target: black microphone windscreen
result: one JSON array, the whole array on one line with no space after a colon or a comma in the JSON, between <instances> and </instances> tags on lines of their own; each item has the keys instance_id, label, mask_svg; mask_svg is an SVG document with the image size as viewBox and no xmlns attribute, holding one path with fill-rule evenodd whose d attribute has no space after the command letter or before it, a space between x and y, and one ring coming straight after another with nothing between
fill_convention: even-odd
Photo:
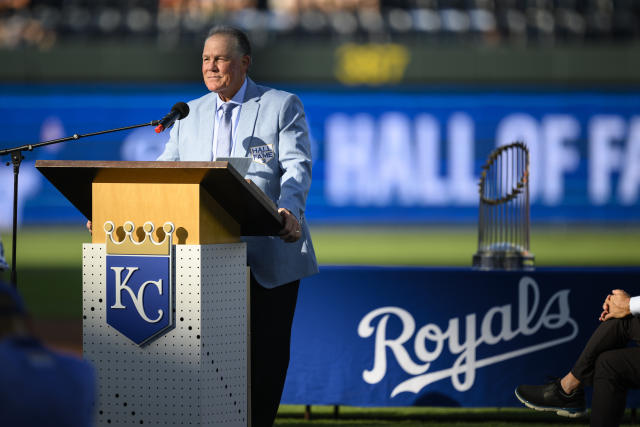
<instances>
[{"instance_id":1,"label":"black microphone windscreen","mask_svg":"<svg viewBox=\"0 0 640 427\"><path fill-rule=\"evenodd\" d=\"M172 111L174 110L178 112L179 114L178 120L180 120L186 117L189 113L189 107L186 103L182 102L178 102L172 107Z\"/></svg>"}]
</instances>

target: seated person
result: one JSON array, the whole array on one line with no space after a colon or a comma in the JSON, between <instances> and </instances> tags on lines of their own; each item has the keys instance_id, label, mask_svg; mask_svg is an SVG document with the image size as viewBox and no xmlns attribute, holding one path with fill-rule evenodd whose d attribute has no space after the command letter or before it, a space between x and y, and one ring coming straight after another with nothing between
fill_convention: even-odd
<instances>
[{"instance_id":1,"label":"seated person","mask_svg":"<svg viewBox=\"0 0 640 427\"><path fill-rule=\"evenodd\" d=\"M51 426L85 427L93 425L93 417L95 394L95 374L91 364L76 357L59 354L46 348L32 335L30 323L22 299L14 288L0 281L0 424L4 426L21 427L44 427Z\"/></svg>"},{"instance_id":2,"label":"seated person","mask_svg":"<svg viewBox=\"0 0 640 427\"><path fill-rule=\"evenodd\" d=\"M640 297L632 297L624 291L617 289L606 297L600 317L601 323L590 338L571 371L563 377L545 385L519 385L515 391L516 397L528 407L538 410L552 411L562 416L577 417L587 414L583 387L593 385L591 420L591 427L619 426L625 407L627 390L631 388L640 388L640 346L627 347L630 341L640 342Z\"/></svg>"}]
</instances>

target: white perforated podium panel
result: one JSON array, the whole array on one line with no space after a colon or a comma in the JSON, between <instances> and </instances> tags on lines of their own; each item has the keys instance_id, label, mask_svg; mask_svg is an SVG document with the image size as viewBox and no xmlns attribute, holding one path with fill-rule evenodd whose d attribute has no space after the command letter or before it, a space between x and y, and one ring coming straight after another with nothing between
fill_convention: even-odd
<instances>
[{"instance_id":1,"label":"white perforated podium panel","mask_svg":"<svg viewBox=\"0 0 640 427\"><path fill-rule=\"evenodd\" d=\"M175 328L141 348L106 324L106 297L105 244L84 244L83 252L83 354L96 367L98 383L98 398L96 406L96 425L207 426L247 426L247 288L246 247L244 243L212 245L175 245Z\"/></svg>"}]
</instances>

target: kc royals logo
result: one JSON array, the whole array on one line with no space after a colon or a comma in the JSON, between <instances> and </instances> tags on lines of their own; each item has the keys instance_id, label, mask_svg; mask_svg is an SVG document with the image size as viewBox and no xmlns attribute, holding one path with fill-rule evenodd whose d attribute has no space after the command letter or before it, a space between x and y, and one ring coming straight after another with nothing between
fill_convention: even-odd
<instances>
[{"instance_id":1,"label":"kc royals logo","mask_svg":"<svg viewBox=\"0 0 640 427\"><path fill-rule=\"evenodd\" d=\"M132 236L136 226L131 222L126 222L123 227L127 236L119 243L114 238L115 226L113 222L109 221L104 224L106 236L106 301L107 323L138 345L143 345L165 333L173 326L172 242L173 224L165 223L163 229L166 237L160 242L156 242L153 237L154 226L151 222L144 223L143 230L146 236L137 243Z\"/></svg>"}]
</instances>

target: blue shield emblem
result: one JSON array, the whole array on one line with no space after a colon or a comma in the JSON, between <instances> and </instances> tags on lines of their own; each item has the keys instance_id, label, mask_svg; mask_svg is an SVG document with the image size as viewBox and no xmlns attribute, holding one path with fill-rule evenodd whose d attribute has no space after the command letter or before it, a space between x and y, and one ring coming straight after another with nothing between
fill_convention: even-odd
<instances>
[{"instance_id":1,"label":"blue shield emblem","mask_svg":"<svg viewBox=\"0 0 640 427\"><path fill-rule=\"evenodd\" d=\"M145 239L139 243L133 240L131 234L136 227L130 222L126 222L124 228L127 237L121 242L115 242L112 235L115 228L112 222L107 222L104 227L107 234L106 276L106 303L107 323L138 345L146 344L173 327L173 313L172 252L171 235L174 226L165 223L165 239L158 244L152 238L153 224L146 222L143 228L146 234Z\"/></svg>"}]
</instances>

